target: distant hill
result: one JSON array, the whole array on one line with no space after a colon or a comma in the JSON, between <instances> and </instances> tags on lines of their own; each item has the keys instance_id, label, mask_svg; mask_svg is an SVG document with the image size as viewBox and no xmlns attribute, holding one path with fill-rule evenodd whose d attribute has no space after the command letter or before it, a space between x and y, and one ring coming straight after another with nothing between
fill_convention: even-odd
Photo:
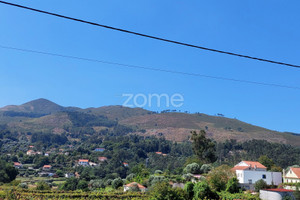
<instances>
[{"instance_id":1,"label":"distant hill","mask_svg":"<svg viewBox=\"0 0 300 200\"><path fill-rule=\"evenodd\" d=\"M6 106L2 108L0 108L0 111L5 112L12 112L19 113L17 112L24 113L28 113L45 114L49 114L58 112L64 110L64 107L61 106L50 101L46 99L41 99L34 100L26 103L19 106L13 105Z\"/></svg>"},{"instance_id":2,"label":"distant hill","mask_svg":"<svg viewBox=\"0 0 300 200\"><path fill-rule=\"evenodd\" d=\"M108 106L96 108L90 108L84 109L73 107L64 107L45 99L39 99L17 106L6 106L0 109L0 124L6 124L11 130L21 132L41 132L46 131L55 133L70 132L80 129L79 133L92 130L99 131L119 124L123 126L122 130L130 130L135 130L135 134L150 136L164 137L170 140L178 142L188 140L190 135L190 131L195 130L206 130L208 136L218 141L224 141L227 139L234 139L241 141L256 139L265 140L272 142L288 144L300 146L300 135L291 133L273 131L237 120L224 117L206 115L201 113L191 114L174 112L166 113L157 113L140 108L131 108L120 106ZM131 127L126 129L124 127Z\"/></svg>"}]
</instances>

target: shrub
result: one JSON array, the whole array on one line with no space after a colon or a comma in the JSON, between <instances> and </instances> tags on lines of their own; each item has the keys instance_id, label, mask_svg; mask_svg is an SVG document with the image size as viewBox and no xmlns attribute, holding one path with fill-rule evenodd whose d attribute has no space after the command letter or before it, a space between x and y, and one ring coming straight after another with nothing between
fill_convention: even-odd
<instances>
[{"instance_id":1,"label":"shrub","mask_svg":"<svg viewBox=\"0 0 300 200\"><path fill-rule=\"evenodd\" d=\"M231 167L230 167L226 165L222 165L214 169L209 173L207 178L210 185L213 190L218 191L224 190L226 189L226 185L230 178L234 177L236 175L231 171Z\"/></svg>"},{"instance_id":2,"label":"shrub","mask_svg":"<svg viewBox=\"0 0 300 200\"><path fill-rule=\"evenodd\" d=\"M267 183L263 180L262 179L258 180L256 183L255 181L254 187L256 192L259 192L259 190L264 189L268 188L267 187Z\"/></svg>"},{"instance_id":3,"label":"shrub","mask_svg":"<svg viewBox=\"0 0 300 200\"><path fill-rule=\"evenodd\" d=\"M204 182L199 182L195 184L193 189L194 193L194 198L199 199L206 199L204 198L213 199L218 199L218 195L214 192L212 191L210 187L206 181L202 181Z\"/></svg>"},{"instance_id":4,"label":"shrub","mask_svg":"<svg viewBox=\"0 0 300 200\"><path fill-rule=\"evenodd\" d=\"M203 164L200 169L201 173L205 173L206 174L211 170L212 166L209 164Z\"/></svg>"},{"instance_id":5,"label":"shrub","mask_svg":"<svg viewBox=\"0 0 300 200\"><path fill-rule=\"evenodd\" d=\"M63 184L62 189L65 190L69 191L69 190L73 191L77 189L78 179L73 177L68 179L67 179L65 183Z\"/></svg>"},{"instance_id":6,"label":"shrub","mask_svg":"<svg viewBox=\"0 0 300 200\"><path fill-rule=\"evenodd\" d=\"M135 174L134 173L130 173L132 174L129 174L126 178L127 181L131 181L135 178Z\"/></svg>"},{"instance_id":7,"label":"shrub","mask_svg":"<svg viewBox=\"0 0 300 200\"><path fill-rule=\"evenodd\" d=\"M195 184L191 182L187 182L184 187L184 191L185 190L187 194L189 199L192 199L194 195L194 189L193 191L194 185Z\"/></svg>"},{"instance_id":8,"label":"shrub","mask_svg":"<svg viewBox=\"0 0 300 200\"><path fill-rule=\"evenodd\" d=\"M40 190L50 190L51 188L46 182L42 181L41 181L37 183L37 188L35 189Z\"/></svg>"},{"instance_id":9,"label":"shrub","mask_svg":"<svg viewBox=\"0 0 300 200\"><path fill-rule=\"evenodd\" d=\"M28 189L28 185L25 183L21 183L17 186L23 189Z\"/></svg>"},{"instance_id":10,"label":"shrub","mask_svg":"<svg viewBox=\"0 0 300 200\"><path fill-rule=\"evenodd\" d=\"M115 179L112 181L112 186L115 190L116 189L122 186L123 184L123 182L121 178L120 177Z\"/></svg>"},{"instance_id":11,"label":"shrub","mask_svg":"<svg viewBox=\"0 0 300 200\"><path fill-rule=\"evenodd\" d=\"M195 174L200 173L200 168L199 164L195 163L190 163L192 164L188 164L184 169L184 173L190 173Z\"/></svg>"},{"instance_id":12,"label":"shrub","mask_svg":"<svg viewBox=\"0 0 300 200\"><path fill-rule=\"evenodd\" d=\"M87 181L83 180L80 180L77 185L77 189L86 190L88 189L88 185Z\"/></svg>"},{"instance_id":13,"label":"shrub","mask_svg":"<svg viewBox=\"0 0 300 200\"><path fill-rule=\"evenodd\" d=\"M239 183L237 178L236 177L232 177L234 178L229 179L228 183L226 185L226 190L224 191L231 193L238 193L240 188L239 187Z\"/></svg>"},{"instance_id":14,"label":"shrub","mask_svg":"<svg viewBox=\"0 0 300 200\"><path fill-rule=\"evenodd\" d=\"M183 190L179 188L177 188L173 189L170 185L169 183L165 182L161 183L159 183L154 186L152 191L150 195L151 198L149 199L154 200L184 200L188 199L187 193Z\"/></svg>"}]
</instances>

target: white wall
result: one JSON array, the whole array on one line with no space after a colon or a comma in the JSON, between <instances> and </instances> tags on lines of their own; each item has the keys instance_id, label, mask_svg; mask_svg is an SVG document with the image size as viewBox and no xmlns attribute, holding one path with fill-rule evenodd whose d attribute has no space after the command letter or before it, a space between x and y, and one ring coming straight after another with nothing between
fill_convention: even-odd
<instances>
[{"instance_id":1,"label":"white wall","mask_svg":"<svg viewBox=\"0 0 300 200\"><path fill-rule=\"evenodd\" d=\"M268 185L272 184L272 180L274 185L280 185L278 184L282 183L282 176L281 172L273 172L261 171L243 170L236 170L236 174L239 181L239 183L249 183L250 178L251 179L253 184L257 181L261 179L263 179ZM266 175L266 177L264 180L263 175Z\"/></svg>"}]
</instances>

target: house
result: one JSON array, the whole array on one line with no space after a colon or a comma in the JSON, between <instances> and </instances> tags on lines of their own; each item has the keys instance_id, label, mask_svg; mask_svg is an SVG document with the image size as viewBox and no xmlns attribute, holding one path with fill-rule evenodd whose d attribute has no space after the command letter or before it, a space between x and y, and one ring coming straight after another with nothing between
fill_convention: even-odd
<instances>
[{"instance_id":1,"label":"house","mask_svg":"<svg viewBox=\"0 0 300 200\"><path fill-rule=\"evenodd\" d=\"M30 145L29 148L34 148L34 146L32 145Z\"/></svg>"},{"instance_id":2,"label":"house","mask_svg":"<svg viewBox=\"0 0 300 200\"><path fill-rule=\"evenodd\" d=\"M107 157L98 157L98 159L100 162L104 162L108 160Z\"/></svg>"},{"instance_id":3,"label":"house","mask_svg":"<svg viewBox=\"0 0 300 200\"><path fill-rule=\"evenodd\" d=\"M25 153L30 156L32 155L35 155L36 154L35 151L31 150L29 150Z\"/></svg>"},{"instance_id":4,"label":"house","mask_svg":"<svg viewBox=\"0 0 300 200\"><path fill-rule=\"evenodd\" d=\"M260 196L259 194L260 199L265 200L277 200L290 199L295 200L295 198L293 194L294 191L293 190L281 189L277 188L279 189L268 189L260 190Z\"/></svg>"},{"instance_id":5,"label":"house","mask_svg":"<svg viewBox=\"0 0 300 200\"><path fill-rule=\"evenodd\" d=\"M21 163L17 162L14 162L14 167L18 169L22 168L23 167Z\"/></svg>"},{"instance_id":6,"label":"house","mask_svg":"<svg viewBox=\"0 0 300 200\"><path fill-rule=\"evenodd\" d=\"M285 171L284 169L283 173L283 177L284 183L300 183L300 168L290 167L288 171Z\"/></svg>"},{"instance_id":7,"label":"house","mask_svg":"<svg viewBox=\"0 0 300 200\"><path fill-rule=\"evenodd\" d=\"M154 152L158 155L162 155L162 152Z\"/></svg>"},{"instance_id":8,"label":"house","mask_svg":"<svg viewBox=\"0 0 300 200\"><path fill-rule=\"evenodd\" d=\"M66 173L65 176L66 178L70 178L75 176L75 174L73 173Z\"/></svg>"},{"instance_id":9,"label":"house","mask_svg":"<svg viewBox=\"0 0 300 200\"><path fill-rule=\"evenodd\" d=\"M252 161L242 161L236 165L232 169L236 174L238 181L239 179L240 186L245 188L246 189L253 189L254 183L261 179L265 181L268 185L275 184L273 185L278 185L282 183L282 173L280 172L275 172L267 171L267 169L265 166L258 162Z\"/></svg>"},{"instance_id":10,"label":"house","mask_svg":"<svg viewBox=\"0 0 300 200\"><path fill-rule=\"evenodd\" d=\"M123 165L126 167L130 166L129 165L128 163L124 162L123 161Z\"/></svg>"},{"instance_id":11,"label":"house","mask_svg":"<svg viewBox=\"0 0 300 200\"><path fill-rule=\"evenodd\" d=\"M98 152L102 152L106 149L104 148L97 148L93 151Z\"/></svg>"},{"instance_id":12,"label":"house","mask_svg":"<svg viewBox=\"0 0 300 200\"><path fill-rule=\"evenodd\" d=\"M130 183L126 185L124 185L124 192L131 190L129 189L137 188L142 192L146 192L147 188L144 186L138 183L134 182Z\"/></svg>"},{"instance_id":13,"label":"house","mask_svg":"<svg viewBox=\"0 0 300 200\"><path fill-rule=\"evenodd\" d=\"M51 170L52 166L50 165L44 165L43 168L44 171L48 171Z\"/></svg>"},{"instance_id":14,"label":"house","mask_svg":"<svg viewBox=\"0 0 300 200\"><path fill-rule=\"evenodd\" d=\"M85 166L89 166L89 160L87 159L79 159L78 164L78 165Z\"/></svg>"}]
</instances>

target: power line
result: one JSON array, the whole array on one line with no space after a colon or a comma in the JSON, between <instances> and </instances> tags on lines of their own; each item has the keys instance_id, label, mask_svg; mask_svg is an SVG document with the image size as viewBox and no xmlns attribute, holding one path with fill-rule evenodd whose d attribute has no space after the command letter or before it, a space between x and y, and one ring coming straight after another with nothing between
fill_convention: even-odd
<instances>
[{"instance_id":1,"label":"power line","mask_svg":"<svg viewBox=\"0 0 300 200\"><path fill-rule=\"evenodd\" d=\"M271 60L268 59L255 57L227 51L219 50L191 44L186 43L172 40L154 36L136 32L124 29L114 27L97 23L84 20L76 18L66 16L59 14L46 11L33 8L21 5L8 2L4 1L0 1L0 3L8 5L25 9L41 13L58 17L83 23L113 30L127 33L149 38L166 42L180 45L195 48L204 50L223 54L240 57L259 61L265 62L282 65L291 67L300 68L300 65L291 64L283 62Z\"/></svg>"},{"instance_id":2,"label":"power line","mask_svg":"<svg viewBox=\"0 0 300 200\"><path fill-rule=\"evenodd\" d=\"M168 70L166 69L149 67L137 65L133 65L114 62L102 60L88 58L73 56L61 54L33 50L20 48L6 46L0 45L0 48L19 51L24 52L39 54L53 56L71 59L86 61L105 64L121 66L121 67L132 68L138 69L155 71L168 73L184 75L188 76L201 77L220 80L237 82L244 83L259 85L276 87L292 89L300 90L300 87L284 85L269 83L252 81L239 79L228 78L224 77L214 76L196 73L185 72L172 70Z\"/></svg>"}]
</instances>

